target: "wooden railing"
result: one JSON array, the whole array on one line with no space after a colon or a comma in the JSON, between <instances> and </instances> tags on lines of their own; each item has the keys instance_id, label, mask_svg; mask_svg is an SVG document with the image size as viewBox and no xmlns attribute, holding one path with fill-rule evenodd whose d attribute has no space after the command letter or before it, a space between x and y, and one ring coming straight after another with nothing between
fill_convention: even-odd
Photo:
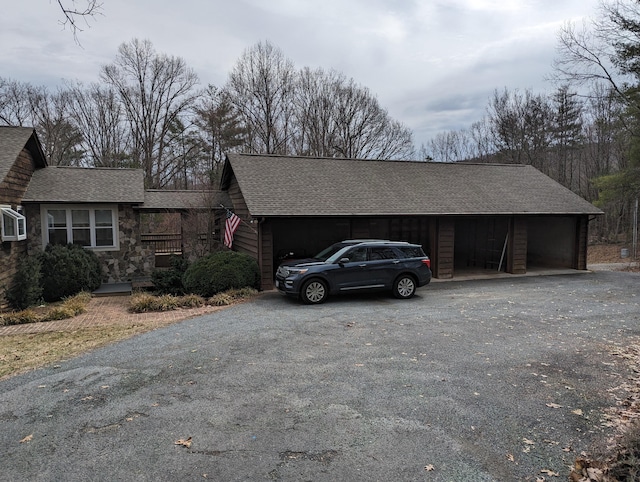
<instances>
[{"instance_id":1,"label":"wooden railing","mask_svg":"<svg viewBox=\"0 0 640 482\"><path fill-rule=\"evenodd\" d=\"M147 233L145 234L141 234L141 242L146 243L153 244L155 249L156 254L161 253L182 253L182 237L180 233L174 234L157 234Z\"/></svg>"}]
</instances>

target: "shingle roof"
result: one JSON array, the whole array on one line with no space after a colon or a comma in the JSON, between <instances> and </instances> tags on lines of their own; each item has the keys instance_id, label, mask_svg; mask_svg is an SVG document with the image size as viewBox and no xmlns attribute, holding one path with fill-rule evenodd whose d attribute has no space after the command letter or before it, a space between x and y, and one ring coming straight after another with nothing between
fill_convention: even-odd
<instances>
[{"instance_id":1,"label":"shingle roof","mask_svg":"<svg viewBox=\"0 0 640 482\"><path fill-rule=\"evenodd\" d=\"M24 127L0 126L0 182L2 182L15 162L22 149L26 146L30 149L37 165L42 167L46 166L46 161L36 134L34 128Z\"/></svg>"},{"instance_id":2,"label":"shingle roof","mask_svg":"<svg viewBox=\"0 0 640 482\"><path fill-rule=\"evenodd\" d=\"M33 175L22 202L53 202L76 203L122 203L139 204L144 202L144 182L143 171L139 169L86 168L51 166L44 169L37 170Z\"/></svg>"},{"instance_id":3,"label":"shingle roof","mask_svg":"<svg viewBox=\"0 0 640 482\"><path fill-rule=\"evenodd\" d=\"M155 190L146 190L144 204L139 208L146 210L177 210L200 209L208 209L219 208L221 204L225 206L230 206L229 197L227 193L219 191Z\"/></svg>"},{"instance_id":4,"label":"shingle roof","mask_svg":"<svg viewBox=\"0 0 640 482\"><path fill-rule=\"evenodd\" d=\"M223 189L228 188L231 174L235 175L249 210L252 216L434 215L519 214L602 214L599 209L531 166L520 165L449 163L362 160L235 154L228 154L221 185Z\"/></svg>"}]
</instances>

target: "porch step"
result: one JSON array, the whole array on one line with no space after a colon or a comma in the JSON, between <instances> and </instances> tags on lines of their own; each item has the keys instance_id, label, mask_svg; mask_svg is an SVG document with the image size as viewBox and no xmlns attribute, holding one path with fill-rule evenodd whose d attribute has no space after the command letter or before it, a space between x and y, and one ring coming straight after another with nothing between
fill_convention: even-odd
<instances>
[{"instance_id":1,"label":"porch step","mask_svg":"<svg viewBox=\"0 0 640 482\"><path fill-rule=\"evenodd\" d=\"M92 294L97 297L104 296L127 296L132 294L132 283L123 282L125 283L104 283L96 290Z\"/></svg>"}]
</instances>

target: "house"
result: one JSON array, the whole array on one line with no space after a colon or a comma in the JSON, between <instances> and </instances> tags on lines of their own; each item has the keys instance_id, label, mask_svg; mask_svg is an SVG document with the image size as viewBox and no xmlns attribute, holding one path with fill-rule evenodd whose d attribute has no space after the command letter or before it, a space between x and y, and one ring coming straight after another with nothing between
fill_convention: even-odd
<instances>
[{"instance_id":1,"label":"house","mask_svg":"<svg viewBox=\"0 0 640 482\"><path fill-rule=\"evenodd\" d=\"M38 169L46 168L47 164L41 145L33 129L18 127L2 127L0 138L0 211L2 216L0 224L0 288L8 286L16 271L19 261L28 251L27 223L22 204L22 200L33 173ZM0 307L4 304L0 295Z\"/></svg>"},{"instance_id":2,"label":"house","mask_svg":"<svg viewBox=\"0 0 640 482\"><path fill-rule=\"evenodd\" d=\"M421 244L432 259L433 276L437 278L452 278L468 269L488 269L520 274L537 267L586 269L588 221L603 212L529 165L511 165L315 158L269 155L229 154L226 159L220 188L229 194L234 212L244 221L235 232L234 249L248 253L257 259L261 268L263 289L272 289L274 273L280 259L292 253L297 257L311 256L335 241L352 238L377 238L408 241Z\"/></svg>"},{"instance_id":3,"label":"house","mask_svg":"<svg viewBox=\"0 0 640 482\"><path fill-rule=\"evenodd\" d=\"M209 191L162 191L144 190L143 170L137 169L88 168L48 166L35 130L31 128L1 126L0 131L0 210L2 214L2 241L0 253L0 307L5 307L4 292L15 274L20 258L29 253L41 251L50 243L75 243L92 250L102 262L104 283L130 283L149 279L156 265L158 241L152 236L145 236L141 231L141 216L145 213L179 213L184 225L190 225L193 213L204 212L206 217L215 218L209 214L223 203L230 203L225 195ZM189 255L190 250L196 250L195 243L187 243L181 231L177 235L177 247L172 250ZM215 228L208 226L209 234Z\"/></svg>"}]
</instances>

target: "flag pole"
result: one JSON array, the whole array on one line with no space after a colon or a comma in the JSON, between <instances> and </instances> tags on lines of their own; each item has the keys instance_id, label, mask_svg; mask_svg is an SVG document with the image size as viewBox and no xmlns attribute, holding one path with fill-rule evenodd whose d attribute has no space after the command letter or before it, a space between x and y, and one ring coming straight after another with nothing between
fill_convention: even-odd
<instances>
[{"instance_id":1,"label":"flag pole","mask_svg":"<svg viewBox=\"0 0 640 482\"><path fill-rule=\"evenodd\" d=\"M242 225L243 224L246 225L248 228L256 234L258 234L258 231L255 229L248 223L239 216L236 214L240 220ZM223 210L224 209L229 212L234 212L229 208L227 207L222 204L220 204L220 206Z\"/></svg>"}]
</instances>

